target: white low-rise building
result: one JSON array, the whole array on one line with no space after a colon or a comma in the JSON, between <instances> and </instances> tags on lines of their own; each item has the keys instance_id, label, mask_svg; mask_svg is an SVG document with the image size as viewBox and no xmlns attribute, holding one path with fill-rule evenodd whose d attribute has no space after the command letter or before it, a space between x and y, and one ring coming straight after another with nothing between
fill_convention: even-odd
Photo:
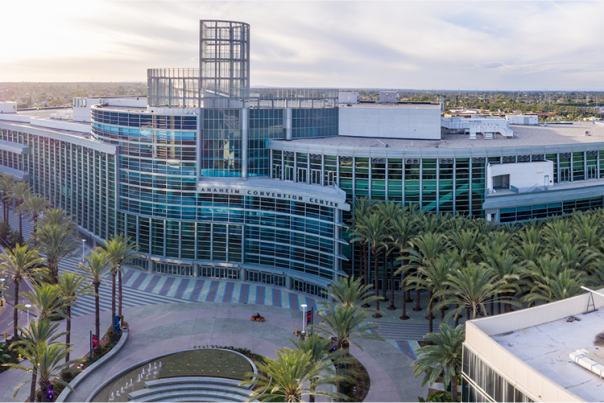
<instances>
[{"instance_id":1,"label":"white low-rise building","mask_svg":"<svg viewBox=\"0 0 604 403\"><path fill-rule=\"evenodd\" d=\"M579 401L600 402L604 400L604 380L600 374L604 369L604 341L602 337L604 329L604 288L594 293L589 293L560 301L504 314L466 322L466 339L463 347L462 402L575 402Z\"/></svg>"}]
</instances>

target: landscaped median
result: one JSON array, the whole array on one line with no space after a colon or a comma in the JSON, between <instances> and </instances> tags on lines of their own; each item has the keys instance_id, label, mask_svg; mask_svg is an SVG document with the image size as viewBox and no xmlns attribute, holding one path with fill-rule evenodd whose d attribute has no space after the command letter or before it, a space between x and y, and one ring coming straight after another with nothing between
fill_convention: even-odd
<instances>
[{"instance_id":1,"label":"landscaped median","mask_svg":"<svg viewBox=\"0 0 604 403\"><path fill-rule=\"evenodd\" d=\"M100 358L87 367L70 382L70 386L75 389L83 380L119 352L127 342L129 333L127 326L123 326L122 333L117 345L109 350ZM56 400L56 402L64 402L72 392L69 388L64 388ZM107 332L103 339L108 341L111 336L111 332ZM101 344L100 349L104 348ZM85 361L88 358L84 358Z\"/></svg>"}]
</instances>

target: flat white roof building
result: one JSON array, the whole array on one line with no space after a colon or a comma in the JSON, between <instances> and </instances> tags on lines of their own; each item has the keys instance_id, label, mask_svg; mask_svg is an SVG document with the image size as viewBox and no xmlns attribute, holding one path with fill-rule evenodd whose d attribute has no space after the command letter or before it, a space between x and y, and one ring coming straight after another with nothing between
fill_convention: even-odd
<instances>
[{"instance_id":1,"label":"flat white roof building","mask_svg":"<svg viewBox=\"0 0 604 403\"><path fill-rule=\"evenodd\" d=\"M502 402L534 401L555 402L587 401L604 402L604 380L601 375L604 368L604 297L594 294L591 300L590 293L552 303L497 316L470 321L466 325L466 340L464 344L463 381L463 402L485 401Z\"/></svg>"}]
</instances>

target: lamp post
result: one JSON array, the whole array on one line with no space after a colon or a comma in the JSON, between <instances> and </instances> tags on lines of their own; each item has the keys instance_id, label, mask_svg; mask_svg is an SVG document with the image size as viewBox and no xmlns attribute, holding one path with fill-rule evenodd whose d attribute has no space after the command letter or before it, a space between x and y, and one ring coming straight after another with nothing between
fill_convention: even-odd
<instances>
[{"instance_id":1,"label":"lamp post","mask_svg":"<svg viewBox=\"0 0 604 403\"><path fill-rule=\"evenodd\" d=\"M84 239L82 239L82 260L84 260L85 256L84 258L85 250L85 244L86 240Z\"/></svg>"},{"instance_id":2,"label":"lamp post","mask_svg":"<svg viewBox=\"0 0 604 403\"><path fill-rule=\"evenodd\" d=\"M307 306L306 304L302 304L301 306L303 311L303 317L302 330L302 334L305 334L306 316L306 310Z\"/></svg>"},{"instance_id":3,"label":"lamp post","mask_svg":"<svg viewBox=\"0 0 604 403\"><path fill-rule=\"evenodd\" d=\"M29 309L30 309L32 305L30 304L26 304L25 306L27 309L27 323L28 327L30 323L29 313Z\"/></svg>"},{"instance_id":4,"label":"lamp post","mask_svg":"<svg viewBox=\"0 0 604 403\"><path fill-rule=\"evenodd\" d=\"M6 279L4 278L0 278L1 285L0 286L0 306L4 307L4 293L3 295L4 289L4 284Z\"/></svg>"}]
</instances>

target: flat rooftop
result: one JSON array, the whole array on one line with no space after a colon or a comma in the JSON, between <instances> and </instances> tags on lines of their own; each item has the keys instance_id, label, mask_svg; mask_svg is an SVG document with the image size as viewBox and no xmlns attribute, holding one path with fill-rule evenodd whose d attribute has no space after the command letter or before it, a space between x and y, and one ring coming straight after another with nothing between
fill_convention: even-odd
<instances>
[{"instance_id":1,"label":"flat rooftop","mask_svg":"<svg viewBox=\"0 0 604 403\"><path fill-rule=\"evenodd\" d=\"M583 313L572 315L580 320L569 322L565 318L501 334L491 335L491 338L519 359L543 375L575 395L587 401L596 402L604 402L604 379L577 364L569 358L569 354L581 349L585 349L589 351L588 357L599 364L604 365L604 307L590 313Z\"/></svg>"},{"instance_id":2,"label":"flat rooftop","mask_svg":"<svg viewBox=\"0 0 604 403\"><path fill-rule=\"evenodd\" d=\"M4 122L26 127L51 130L56 132L63 133L80 137L90 139L90 123L86 122L60 119L51 119L50 116L57 113L72 115L74 109L66 106L66 108L59 108L32 110L21 110L14 114L0 114L0 122ZM25 115L33 120L24 121L23 119ZM73 130L68 129L71 126ZM85 128L86 132L83 132Z\"/></svg>"},{"instance_id":3,"label":"flat rooftop","mask_svg":"<svg viewBox=\"0 0 604 403\"><path fill-rule=\"evenodd\" d=\"M552 124L545 126L532 126L510 125L514 133L514 138L504 138L498 134L494 140L484 140L481 134L477 135L477 140L469 140L469 134L442 134L441 140L424 140L336 136L323 138L311 138L295 139L291 142L329 146L369 147L410 148L463 148L513 147L518 146L597 143L604 142L604 124L598 123L594 124L589 122L574 122L570 124ZM585 136L585 131L590 131L591 136Z\"/></svg>"},{"instance_id":4,"label":"flat rooftop","mask_svg":"<svg viewBox=\"0 0 604 403\"><path fill-rule=\"evenodd\" d=\"M423 104L401 103L362 103L352 104L340 103L339 106L341 108L353 107L358 108L370 107L371 108L395 108L418 109L440 109L441 108L440 104Z\"/></svg>"}]
</instances>

